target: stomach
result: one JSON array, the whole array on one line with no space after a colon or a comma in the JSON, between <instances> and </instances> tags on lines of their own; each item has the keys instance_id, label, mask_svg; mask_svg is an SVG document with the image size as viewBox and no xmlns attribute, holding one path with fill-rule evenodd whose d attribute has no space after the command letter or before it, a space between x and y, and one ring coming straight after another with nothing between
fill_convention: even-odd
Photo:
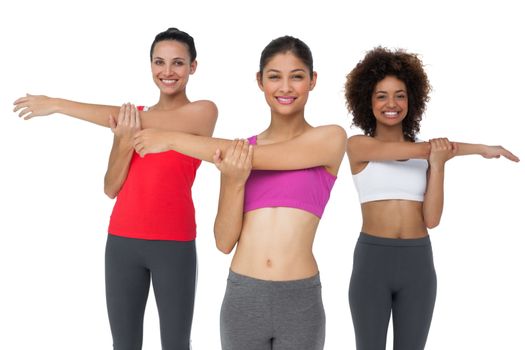
<instances>
[{"instance_id":1,"label":"stomach","mask_svg":"<svg viewBox=\"0 0 525 350\"><path fill-rule=\"evenodd\" d=\"M309 212L293 208L278 207L276 208L262 208L245 213L241 233L231 265L231 269L235 272L250 277L265 280L282 281L310 278L318 273L318 268L312 250L316 230L320 219Z\"/></svg>"},{"instance_id":2,"label":"stomach","mask_svg":"<svg viewBox=\"0 0 525 350\"><path fill-rule=\"evenodd\" d=\"M364 203L361 205L363 221L362 232L375 236L386 238L410 239L426 237L428 234L427 228L424 222L423 213L423 202L404 200L383 200Z\"/></svg>"}]
</instances>

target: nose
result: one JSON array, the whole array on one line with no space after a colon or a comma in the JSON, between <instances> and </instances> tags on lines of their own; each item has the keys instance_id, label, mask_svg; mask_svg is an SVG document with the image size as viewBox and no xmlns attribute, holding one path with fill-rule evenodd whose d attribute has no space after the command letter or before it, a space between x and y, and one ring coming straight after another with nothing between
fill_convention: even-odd
<instances>
[{"instance_id":1,"label":"nose","mask_svg":"<svg viewBox=\"0 0 525 350\"><path fill-rule=\"evenodd\" d=\"M282 83L280 87L280 91L283 93L287 93L291 91L291 85L288 79L282 79L281 81Z\"/></svg>"},{"instance_id":2,"label":"nose","mask_svg":"<svg viewBox=\"0 0 525 350\"><path fill-rule=\"evenodd\" d=\"M168 76L172 74L173 70L173 68L171 64L166 64L164 68L164 74Z\"/></svg>"},{"instance_id":3,"label":"nose","mask_svg":"<svg viewBox=\"0 0 525 350\"><path fill-rule=\"evenodd\" d=\"M396 105L395 96L391 96L390 98L389 96L387 103L388 101L388 107L395 107Z\"/></svg>"}]
</instances>

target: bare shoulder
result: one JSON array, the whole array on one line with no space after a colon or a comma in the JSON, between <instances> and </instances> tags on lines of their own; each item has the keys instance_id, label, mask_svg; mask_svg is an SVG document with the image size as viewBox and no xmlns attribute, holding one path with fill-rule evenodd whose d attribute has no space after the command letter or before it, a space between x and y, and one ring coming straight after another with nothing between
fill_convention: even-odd
<instances>
[{"instance_id":1,"label":"bare shoulder","mask_svg":"<svg viewBox=\"0 0 525 350\"><path fill-rule=\"evenodd\" d=\"M329 125L317 126L308 131L313 135L331 143L335 143L344 145L346 141L347 137L346 131L339 125L333 124Z\"/></svg>"},{"instance_id":2,"label":"bare shoulder","mask_svg":"<svg viewBox=\"0 0 525 350\"><path fill-rule=\"evenodd\" d=\"M198 100L192 102L188 104L183 107L194 113L204 116L213 117L213 118L217 118L218 114L218 109L216 105L213 101L209 100Z\"/></svg>"},{"instance_id":3,"label":"bare shoulder","mask_svg":"<svg viewBox=\"0 0 525 350\"><path fill-rule=\"evenodd\" d=\"M376 140L372 137L364 135L353 135L348 138L347 143L347 149L350 151L356 147L365 144L369 144L375 142Z\"/></svg>"}]
</instances>

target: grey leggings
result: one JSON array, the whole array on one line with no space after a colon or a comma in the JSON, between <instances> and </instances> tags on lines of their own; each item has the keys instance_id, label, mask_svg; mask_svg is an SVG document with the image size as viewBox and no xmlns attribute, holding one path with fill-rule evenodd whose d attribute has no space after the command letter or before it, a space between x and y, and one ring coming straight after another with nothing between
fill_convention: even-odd
<instances>
[{"instance_id":1,"label":"grey leggings","mask_svg":"<svg viewBox=\"0 0 525 350\"><path fill-rule=\"evenodd\" d=\"M350 283L349 298L355 332L357 350L384 350L386 346L386 338L390 316L392 312L395 350L420 350L424 349L432 317L436 294L436 276L434 268L431 244L428 236L420 239L392 239L376 237L361 233L355 248L353 270Z\"/></svg>"},{"instance_id":2,"label":"grey leggings","mask_svg":"<svg viewBox=\"0 0 525 350\"><path fill-rule=\"evenodd\" d=\"M135 239L108 235L105 263L106 277L106 295L108 312L113 340L113 349L118 350L138 350L142 348L143 326L144 313L150 285L152 279L160 321L162 350L188 350L190 346L190 336L194 304L196 269L196 250L194 241L159 241Z\"/></svg>"},{"instance_id":3,"label":"grey leggings","mask_svg":"<svg viewBox=\"0 0 525 350\"><path fill-rule=\"evenodd\" d=\"M323 350L325 334L325 315L321 295L321 287L319 275L306 279L290 281L269 281L256 279L238 274L230 270L225 296L221 311L220 322L222 350Z\"/></svg>"}]
</instances>

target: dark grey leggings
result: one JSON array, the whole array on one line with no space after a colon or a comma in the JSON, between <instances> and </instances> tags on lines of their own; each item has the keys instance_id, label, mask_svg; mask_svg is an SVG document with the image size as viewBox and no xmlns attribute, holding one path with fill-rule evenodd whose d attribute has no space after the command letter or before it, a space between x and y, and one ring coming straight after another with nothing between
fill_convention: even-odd
<instances>
[{"instance_id":1,"label":"dark grey leggings","mask_svg":"<svg viewBox=\"0 0 525 350\"><path fill-rule=\"evenodd\" d=\"M424 349L432 317L436 294L436 276L433 263L432 249L429 237L417 239L392 239L376 237L361 233L355 249L352 277L350 283L349 298L355 332L357 350L384 350L386 346L386 339L389 321L392 312L395 350L420 350Z\"/></svg>"},{"instance_id":2,"label":"dark grey leggings","mask_svg":"<svg viewBox=\"0 0 525 350\"><path fill-rule=\"evenodd\" d=\"M221 310L220 322L222 350L323 350L325 335L325 315L321 295L321 287L319 275L305 279L290 281L269 281L256 279L230 272L225 295Z\"/></svg>"},{"instance_id":3,"label":"dark grey leggings","mask_svg":"<svg viewBox=\"0 0 525 350\"><path fill-rule=\"evenodd\" d=\"M160 321L162 350L188 350L190 346L190 336L193 313L196 277L196 250L194 241L156 241L136 239L108 235L105 260L106 280L106 296L109 319L113 338L113 349L118 350L138 350L142 348L143 326L144 313L150 285L150 280L152 280Z\"/></svg>"}]
</instances>

